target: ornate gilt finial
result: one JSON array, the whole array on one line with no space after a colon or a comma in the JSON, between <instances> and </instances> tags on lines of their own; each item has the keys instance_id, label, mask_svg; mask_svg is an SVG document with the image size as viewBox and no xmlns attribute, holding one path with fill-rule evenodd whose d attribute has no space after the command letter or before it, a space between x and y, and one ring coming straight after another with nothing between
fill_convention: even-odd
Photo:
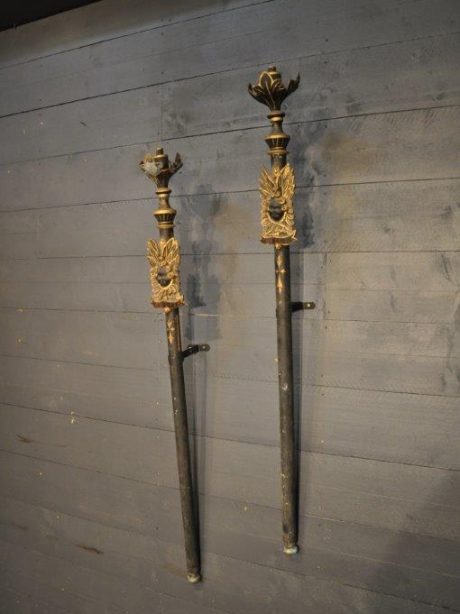
<instances>
[{"instance_id":1,"label":"ornate gilt finial","mask_svg":"<svg viewBox=\"0 0 460 614\"><path fill-rule=\"evenodd\" d=\"M142 169L151 180L155 182L158 188L168 188L170 178L183 166L183 164L179 153L176 153L175 161L170 164L169 161L169 157L164 153L163 148L158 148L154 154L148 153L144 156L144 159L139 163Z\"/></svg>"},{"instance_id":2,"label":"ornate gilt finial","mask_svg":"<svg viewBox=\"0 0 460 614\"><path fill-rule=\"evenodd\" d=\"M265 139L268 146L272 164L271 170L262 169L259 183L261 198L261 223L262 227L261 242L270 243L276 246L287 246L296 239L296 234L293 201L295 186L293 168L286 162L287 148L290 138L283 130L282 126L285 113L280 109L285 98L298 88L300 76L290 81L286 87L283 83L281 73L273 66L260 74L257 84L248 88L250 95L259 102L268 106L271 111L268 115L271 125L271 132Z\"/></svg>"},{"instance_id":3,"label":"ornate gilt finial","mask_svg":"<svg viewBox=\"0 0 460 614\"><path fill-rule=\"evenodd\" d=\"M150 179L155 182L159 205L154 213L160 233L160 238L158 242L152 239L147 242L147 258L150 265L150 276L152 292L152 305L168 311L184 304L184 297L180 290L180 276L179 272L180 260L180 252L179 243L174 237L174 220L177 212L169 205L169 197L170 193L169 182L172 176L182 167L181 156L177 152L174 163L169 163L169 157L164 153L163 148L158 148L154 154L147 153L140 164L141 168Z\"/></svg>"},{"instance_id":4,"label":"ornate gilt finial","mask_svg":"<svg viewBox=\"0 0 460 614\"><path fill-rule=\"evenodd\" d=\"M257 84L253 86L249 83L248 88L249 94L257 101L268 106L271 112L279 111L284 100L293 92L297 89L300 81L300 75L295 79L289 81L287 87L283 84L281 74L277 70L276 66L271 66L265 71L261 72Z\"/></svg>"}]
</instances>

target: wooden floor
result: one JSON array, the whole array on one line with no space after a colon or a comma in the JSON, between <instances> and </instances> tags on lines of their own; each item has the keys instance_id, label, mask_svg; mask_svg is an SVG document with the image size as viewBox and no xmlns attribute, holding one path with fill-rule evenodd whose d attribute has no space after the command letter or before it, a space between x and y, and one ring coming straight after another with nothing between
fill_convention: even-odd
<instances>
[{"instance_id":1,"label":"wooden floor","mask_svg":"<svg viewBox=\"0 0 460 614\"><path fill-rule=\"evenodd\" d=\"M460 155L460 4L455 0L187 0L161 3L148 0L105 0L0 34L0 229L1 391L0 613L11 614L439 614L460 611ZM316 301L318 309L294 315L295 374L301 450L300 555L287 559L281 549L278 416L272 251L259 242L258 173L268 160L263 138L268 131L265 109L248 97L247 84L274 61L287 79L301 73L301 85L288 101L286 125L298 187L295 203L299 236L293 255L293 299ZM184 342L209 342L212 352L188 359L186 376L199 489L204 583L191 587L183 578L184 560L163 316L150 308L145 242L155 235L153 188L137 167L145 152L161 143L171 155L181 152L185 167L171 182L182 251L182 280L187 306L182 309Z\"/></svg>"}]
</instances>

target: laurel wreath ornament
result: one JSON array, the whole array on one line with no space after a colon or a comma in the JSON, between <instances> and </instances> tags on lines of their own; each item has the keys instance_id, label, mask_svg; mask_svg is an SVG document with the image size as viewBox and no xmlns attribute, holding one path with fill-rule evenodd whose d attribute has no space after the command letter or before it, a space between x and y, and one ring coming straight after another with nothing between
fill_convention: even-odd
<instances>
[{"instance_id":1,"label":"laurel wreath ornament","mask_svg":"<svg viewBox=\"0 0 460 614\"><path fill-rule=\"evenodd\" d=\"M295 189L295 181L292 167L287 163L283 168L274 167L271 171L263 168L261 173L259 185L261 197L261 221L262 229L261 242L288 245L296 239L295 219L293 205L293 197Z\"/></svg>"},{"instance_id":2,"label":"laurel wreath ornament","mask_svg":"<svg viewBox=\"0 0 460 614\"><path fill-rule=\"evenodd\" d=\"M166 307L173 308L178 306L184 304L184 298L180 291L180 281L179 274L180 258L179 243L175 238L171 238L166 241L161 241L149 240L147 244L147 258L150 265L150 276L152 291L152 305L156 307Z\"/></svg>"}]
</instances>

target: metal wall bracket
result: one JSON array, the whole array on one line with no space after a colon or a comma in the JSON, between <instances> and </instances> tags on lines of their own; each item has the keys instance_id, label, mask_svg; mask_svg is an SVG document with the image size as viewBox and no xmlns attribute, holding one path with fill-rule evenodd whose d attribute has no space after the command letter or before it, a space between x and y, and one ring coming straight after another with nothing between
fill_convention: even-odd
<instances>
[{"instance_id":1,"label":"metal wall bracket","mask_svg":"<svg viewBox=\"0 0 460 614\"><path fill-rule=\"evenodd\" d=\"M184 359L193 354L195 354L199 352L207 352L210 350L210 346L207 344L195 344L193 345L188 345L186 349L182 351L182 358Z\"/></svg>"},{"instance_id":2,"label":"metal wall bracket","mask_svg":"<svg viewBox=\"0 0 460 614\"><path fill-rule=\"evenodd\" d=\"M312 310L316 308L316 304L313 302L305 302L297 301L291 303L291 311L294 312L302 310Z\"/></svg>"}]
</instances>

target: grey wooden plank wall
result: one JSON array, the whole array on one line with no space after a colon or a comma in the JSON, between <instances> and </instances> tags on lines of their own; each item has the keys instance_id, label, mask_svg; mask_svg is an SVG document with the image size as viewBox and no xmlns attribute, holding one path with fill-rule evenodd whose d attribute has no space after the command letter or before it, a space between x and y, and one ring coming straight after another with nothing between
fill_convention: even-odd
<instances>
[{"instance_id":1,"label":"grey wooden plank wall","mask_svg":"<svg viewBox=\"0 0 460 614\"><path fill-rule=\"evenodd\" d=\"M215 0L167 2L104 0L87 7L0 34L1 330L1 613L144 614L255 614L434 613L460 610L459 394L460 390L460 206L459 136L460 104L460 3L456 0ZM293 256L294 298L317 301L317 310L295 315L296 398L299 410L301 459L301 554L289 560L281 553L277 390L272 251L259 243L257 177L265 158L265 110L248 97L245 86L274 61L287 78L301 72L301 89L289 99L287 128L299 188L295 202L301 236ZM137 162L160 141L171 154L181 151L185 168L172 182L183 256L184 339L210 342L212 351L187 362L187 380L199 489L205 581L193 587L184 582L182 538L162 314L150 310L145 241L154 234L152 186L140 173Z\"/></svg>"}]
</instances>

